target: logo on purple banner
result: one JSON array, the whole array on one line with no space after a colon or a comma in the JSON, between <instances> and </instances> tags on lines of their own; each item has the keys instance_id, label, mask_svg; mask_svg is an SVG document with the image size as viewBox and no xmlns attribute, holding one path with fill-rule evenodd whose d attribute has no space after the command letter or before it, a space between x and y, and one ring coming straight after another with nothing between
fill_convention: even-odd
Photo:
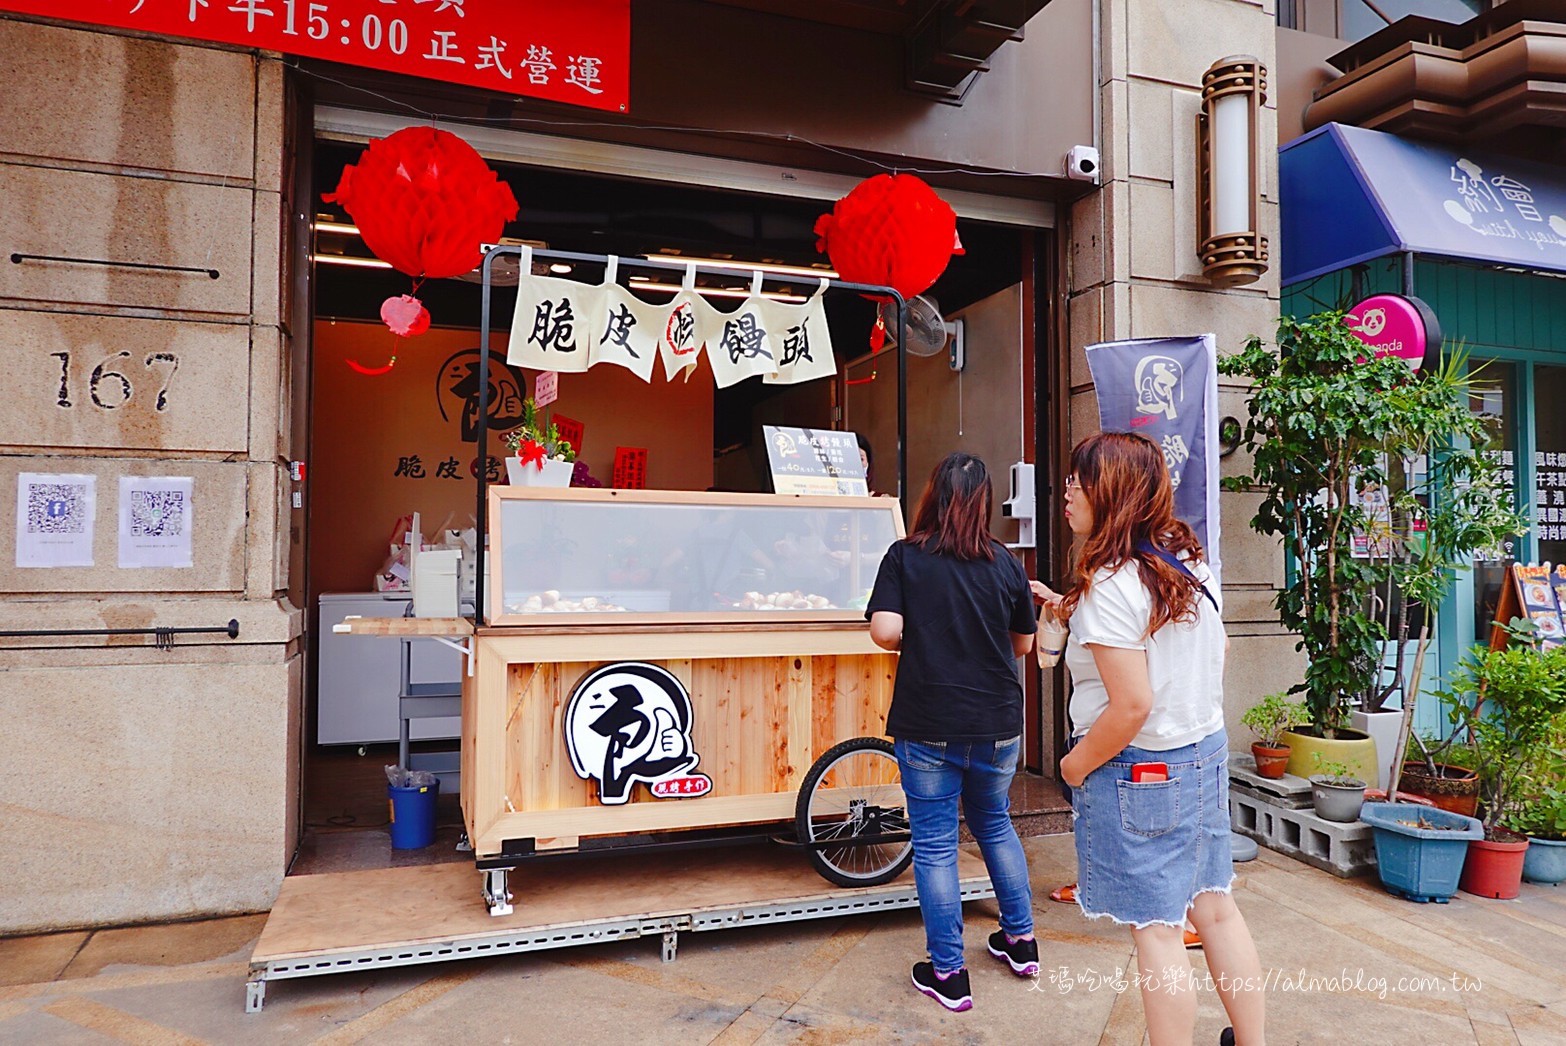
<instances>
[{"instance_id":1,"label":"logo on purple banner","mask_svg":"<svg viewBox=\"0 0 1566 1046\"><path fill-rule=\"evenodd\" d=\"M1177 516L1193 528L1215 573L1219 565L1218 436L1216 353L1213 334L1188 337L1141 339L1087 345L1086 354L1099 401L1100 427L1103 431L1136 432L1159 444L1170 470Z\"/></svg>"}]
</instances>

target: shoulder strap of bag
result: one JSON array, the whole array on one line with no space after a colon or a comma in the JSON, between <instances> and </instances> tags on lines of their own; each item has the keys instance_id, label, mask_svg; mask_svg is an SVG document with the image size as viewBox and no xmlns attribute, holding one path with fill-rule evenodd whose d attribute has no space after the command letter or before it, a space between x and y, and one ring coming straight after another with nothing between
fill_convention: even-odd
<instances>
[{"instance_id":1,"label":"shoulder strap of bag","mask_svg":"<svg viewBox=\"0 0 1566 1046\"><path fill-rule=\"evenodd\" d=\"M1195 582L1202 593L1212 605L1215 611L1221 612L1215 598L1205 584L1201 582L1185 563L1176 556L1168 551L1147 541L1138 541L1135 547L1137 551L1156 556Z\"/></svg>"}]
</instances>

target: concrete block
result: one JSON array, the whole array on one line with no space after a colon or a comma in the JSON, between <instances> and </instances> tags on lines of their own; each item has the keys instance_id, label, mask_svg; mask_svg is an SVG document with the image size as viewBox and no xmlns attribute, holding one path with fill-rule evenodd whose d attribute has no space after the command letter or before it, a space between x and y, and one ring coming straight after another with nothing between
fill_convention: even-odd
<instances>
[{"instance_id":1,"label":"concrete block","mask_svg":"<svg viewBox=\"0 0 1566 1046\"><path fill-rule=\"evenodd\" d=\"M1265 846L1342 878L1367 874L1376 867L1372 829L1361 821L1350 824L1327 821L1319 817L1310 809L1290 809L1241 789L1230 787L1230 815L1233 829Z\"/></svg>"},{"instance_id":2,"label":"concrete block","mask_svg":"<svg viewBox=\"0 0 1566 1046\"><path fill-rule=\"evenodd\" d=\"M1247 793L1288 808L1303 808L1312 806L1312 790L1309 781L1298 776L1285 773L1281 778L1266 778L1256 772L1254 757L1248 753L1231 752L1229 762L1231 788L1239 787Z\"/></svg>"}]
</instances>

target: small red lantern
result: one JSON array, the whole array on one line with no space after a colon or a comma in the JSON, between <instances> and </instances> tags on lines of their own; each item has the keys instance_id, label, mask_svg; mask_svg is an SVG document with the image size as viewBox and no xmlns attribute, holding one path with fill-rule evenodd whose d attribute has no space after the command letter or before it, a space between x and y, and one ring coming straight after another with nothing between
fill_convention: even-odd
<instances>
[{"instance_id":1,"label":"small red lantern","mask_svg":"<svg viewBox=\"0 0 1566 1046\"><path fill-rule=\"evenodd\" d=\"M956 228L956 214L926 182L911 174L882 174L866 179L836 203L831 213L820 216L815 225L818 251L825 251L842 279L851 282L891 286L908 299L930 288L947 268L951 255L964 253Z\"/></svg>"},{"instance_id":2,"label":"small red lantern","mask_svg":"<svg viewBox=\"0 0 1566 1046\"><path fill-rule=\"evenodd\" d=\"M509 186L500 180L468 142L448 132L424 126L406 128L371 142L356 165L345 166L336 192L322 197L327 202L339 202L353 218L366 245L378 257L416 279L452 277L473 270L482 260L482 243L498 241L507 222L516 218L519 206Z\"/></svg>"},{"instance_id":3,"label":"small red lantern","mask_svg":"<svg viewBox=\"0 0 1566 1046\"><path fill-rule=\"evenodd\" d=\"M357 164L344 167L336 192L322 196L324 201L341 203L354 221L367 247L379 258L413 278L415 294L424 279L450 277L469 272L483 261L483 243L497 241L519 208L510 187L496 176L476 150L457 135L430 127L406 127L385 138L372 140ZM399 338L416 336L428 330L430 318L422 303L411 294L388 298L381 308L382 319ZM384 368L367 368L349 360L349 365L362 374L385 374L395 363L395 354Z\"/></svg>"}]
</instances>

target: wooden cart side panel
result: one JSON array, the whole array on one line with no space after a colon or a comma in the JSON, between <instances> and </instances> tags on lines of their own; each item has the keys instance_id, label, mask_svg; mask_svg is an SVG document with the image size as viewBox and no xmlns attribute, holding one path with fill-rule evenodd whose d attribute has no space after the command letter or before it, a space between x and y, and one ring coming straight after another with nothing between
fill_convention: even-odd
<instances>
[{"instance_id":1,"label":"wooden cart side panel","mask_svg":"<svg viewBox=\"0 0 1566 1046\"><path fill-rule=\"evenodd\" d=\"M484 835L474 840L475 854L480 857L501 852L505 839L549 839L678 830L792 820L797 796L793 790L769 794L707 797L694 799L633 802L620 806L505 813L494 821Z\"/></svg>"},{"instance_id":2,"label":"wooden cart side panel","mask_svg":"<svg viewBox=\"0 0 1566 1046\"><path fill-rule=\"evenodd\" d=\"M462 778L463 806L470 841L487 834L496 818L505 811L505 744L510 675L501 652L483 643L475 643L475 677L464 682Z\"/></svg>"}]
</instances>

